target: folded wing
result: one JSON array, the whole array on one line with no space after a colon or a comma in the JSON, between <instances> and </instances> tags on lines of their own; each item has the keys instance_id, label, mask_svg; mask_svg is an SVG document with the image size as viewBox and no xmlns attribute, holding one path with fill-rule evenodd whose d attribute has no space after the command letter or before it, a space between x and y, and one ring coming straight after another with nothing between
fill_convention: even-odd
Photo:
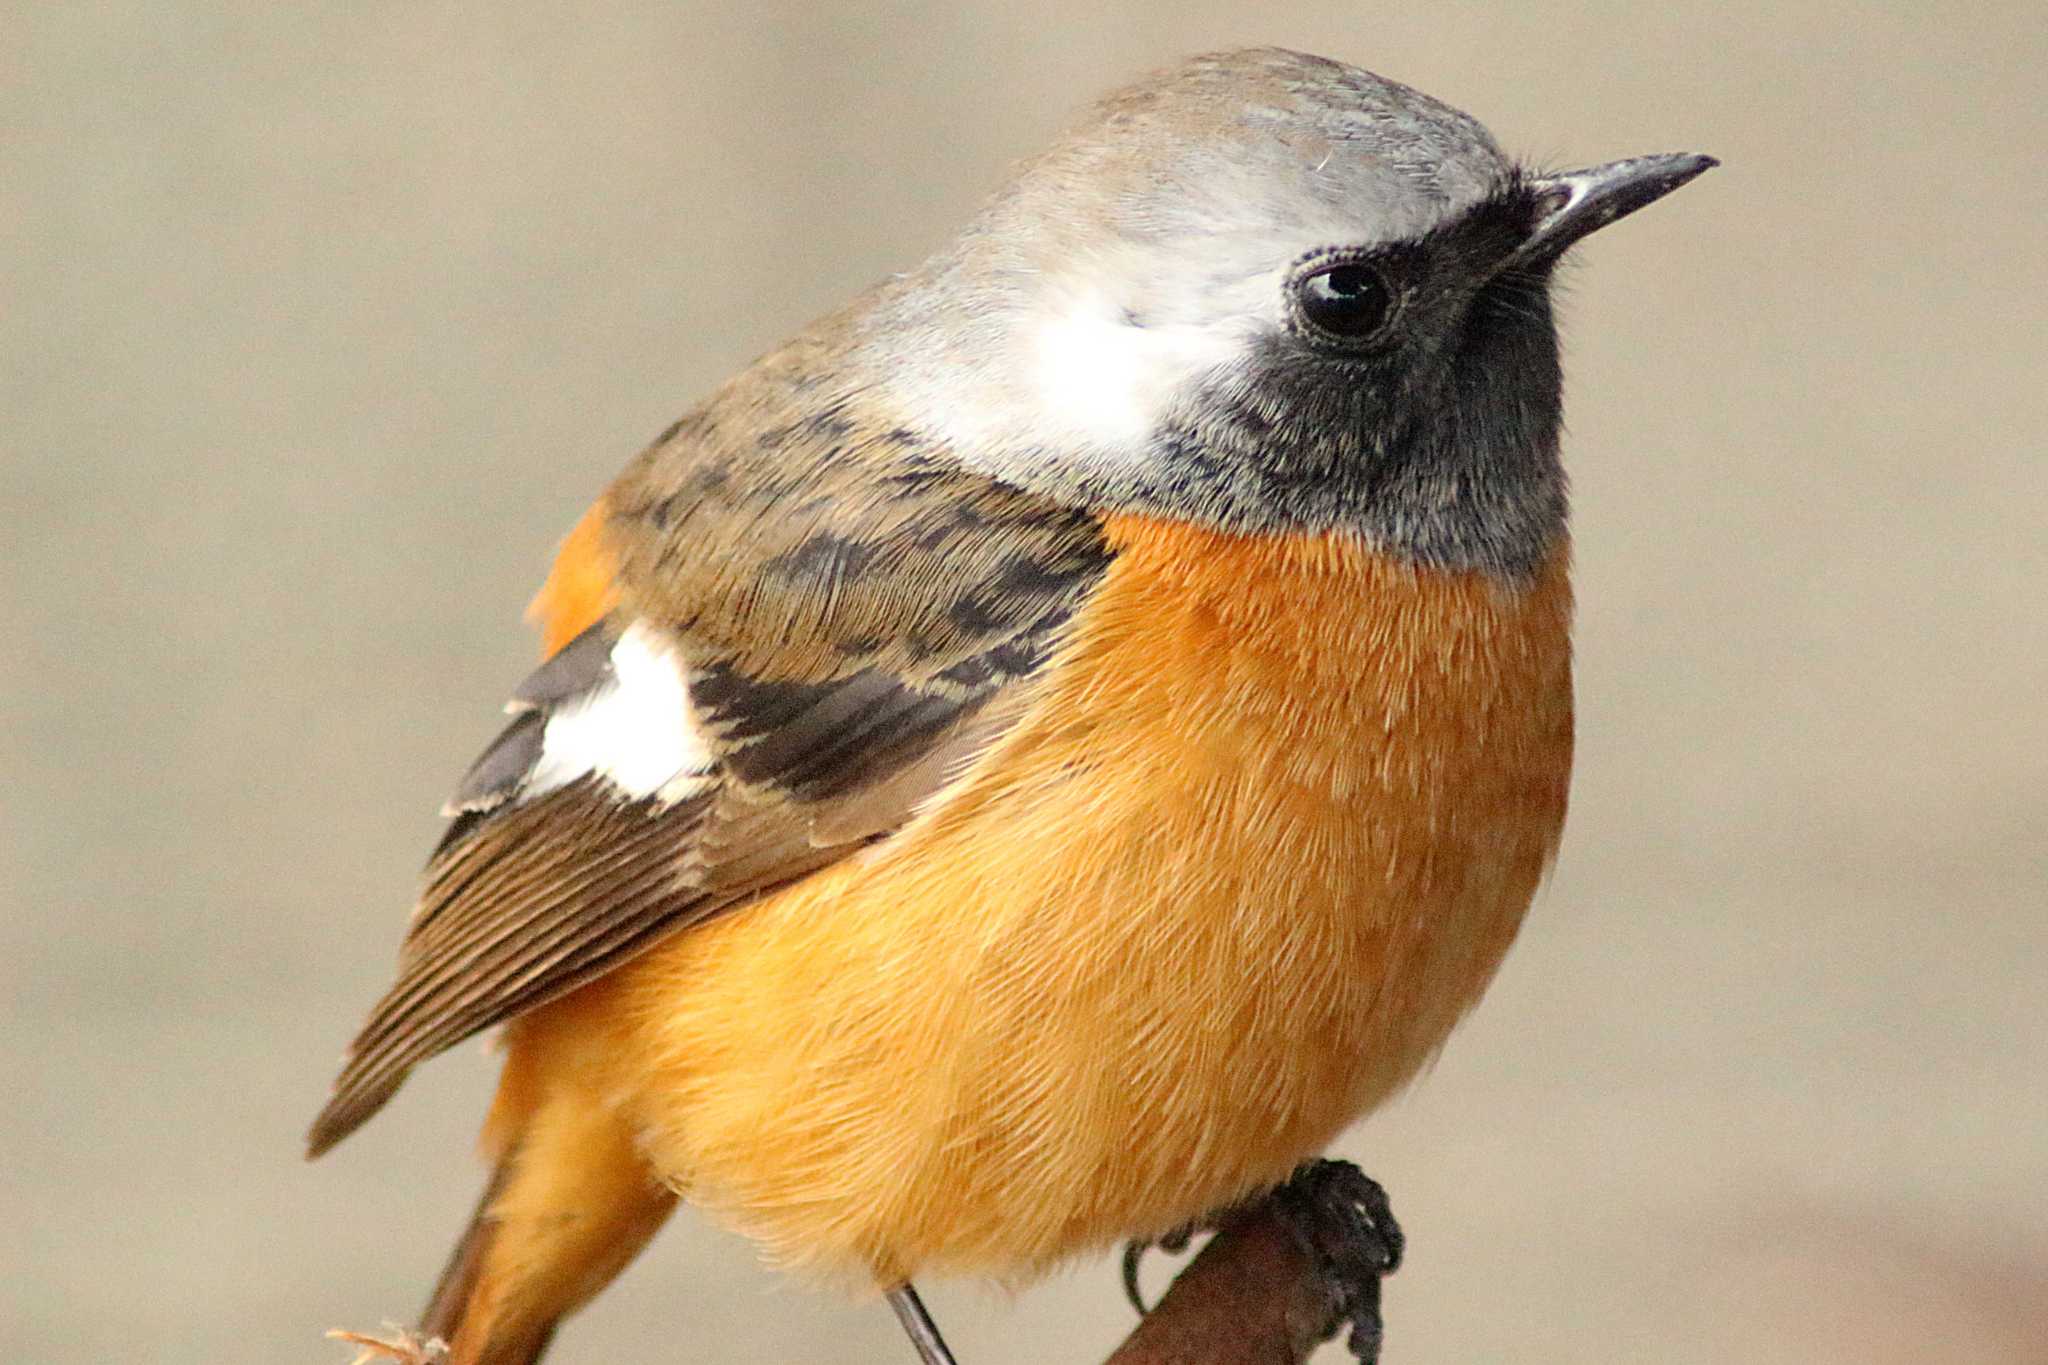
<instances>
[{"instance_id":1,"label":"folded wing","mask_svg":"<svg viewBox=\"0 0 2048 1365\"><path fill-rule=\"evenodd\" d=\"M734 450L704 418L649 450L606 496L602 537L620 604L565 645L512 693L510 723L470 769L447 806L452 822L429 864L394 983L360 1032L308 1143L318 1155L381 1108L420 1060L602 975L661 937L814 871L897 828L1028 706L1031 680L1108 562L1094 519L951 467L900 429L874 429L843 416L791 429L781 448Z\"/></svg>"}]
</instances>

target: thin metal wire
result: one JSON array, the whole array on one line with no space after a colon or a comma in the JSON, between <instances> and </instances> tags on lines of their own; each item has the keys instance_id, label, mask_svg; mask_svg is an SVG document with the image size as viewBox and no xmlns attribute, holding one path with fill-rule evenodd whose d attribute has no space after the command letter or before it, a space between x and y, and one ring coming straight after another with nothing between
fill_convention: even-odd
<instances>
[{"instance_id":1,"label":"thin metal wire","mask_svg":"<svg viewBox=\"0 0 2048 1365\"><path fill-rule=\"evenodd\" d=\"M888 1293L887 1297L899 1320L918 1352L923 1365L957 1365L934 1321L911 1284L907 1282Z\"/></svg>"}]
</instances>

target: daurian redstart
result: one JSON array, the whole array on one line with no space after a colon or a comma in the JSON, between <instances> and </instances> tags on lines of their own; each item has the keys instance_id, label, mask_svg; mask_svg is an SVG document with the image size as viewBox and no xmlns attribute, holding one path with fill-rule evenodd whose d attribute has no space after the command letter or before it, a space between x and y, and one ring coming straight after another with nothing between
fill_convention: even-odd
<instances>
[{"instance_id":1,"label":"daurian redstart","mask_svg":"<svg viewBox=\"0 0 2048 1365\"><path fill-rule=\"evenodd\" d=\"M548 658L511 696L511 722L459 784L390 988L360 1033L309 1143L320 1154L376 1113L420 1061L500 1024L506 1063L482 1142L496 1171L423 1319L460 1365L523 1365L540 1357L557 1322L603 1288L684 1198L755 1239L776 1262L883 1288L915 1322L914 1275L966 1272L1019 1280L1079 1253L1156 1236L1268 1191L1418 1072L1491 979L1559 842L1573 740L1568 563L1552 268L1569 245L1713 166L1703 155L1655 155L1557 175L1524 170L1470 116L1360 68L1263 49L1200 57L1109 96L1013 178L946 249L818 322L729 381L642 451L570 534L534 606Z\"/></svg>"}]
</instances>

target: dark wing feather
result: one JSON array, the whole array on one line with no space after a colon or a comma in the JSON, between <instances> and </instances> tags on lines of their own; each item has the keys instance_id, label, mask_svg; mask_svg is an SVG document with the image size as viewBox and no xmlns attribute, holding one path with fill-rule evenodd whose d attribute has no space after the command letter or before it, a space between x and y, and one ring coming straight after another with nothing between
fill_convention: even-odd
<instances>
[{"instance_id":1,"label":"dark wing feather","mask_svg":"<svg viewBox=\"0 0 2048 1365\"><path fill-rule=\"evenodd\" d=\"M599 621L581 632L550 657L513 691L507 709L515 713L527 713L541 710L588 691L611 672L610 650L612 639L605 622Z\"/></svg>"},{"instance_id":2,"label":"dark wing feather","mask_svg":"<svg viewBox=\"0 0 2048 1365\"><path fill-rule=\"evenodd\" d=\"M614 639L602 620L580 633L516 687L506 708L514 718L467 770L442 812L452 820L432 855L435 865L479 827L487 816L516 799L540 758L546 721L554 706L590 692L611 676L610 650Z\"/></svg>"},{"instance_id":3,"label":"dark wing feather","mask_svg":"<svg viewBox=\"0 0 2048 1365\"><path fill-rule=\"evenodd\" d=\"M587 780L513 808L466 838L431 866L415 923L402 954L397 982L359 1033L331 1099L308 1136L315 1156L351 1132L386 1102L420 1059L598 976L665 926L675 910L684 881L678 850L686 847L708 804L701 799L654 812L646 802L621 803Z\"/></svg>"},{"instance_id":4,"label":"dark wing feather","mask_svg":"<svg viewBox=\"0 0 2048 1365\"><path fill-rule=\"evenodd\" d=\"M620 553L620 611L567 645L513 693L514 720L471 769L449 806L455 819L432 860L394 984L362 1030L308 1142L317 1155L377 1111L422 1059L604 974L664 935L822 867L897 827L1015 715L1030 679L1106 566L1108 554L1096 521L956 468L900 429L862 421L841 407L770 430L782 444L723 439L717 418L736 400L728 392L641 459L609 493L608 538ZM714 771L681 800L629 799L598 778L527 794L548 716L611 679L611 644L631 621L657 628L685 659L694 717L714 756ZM776 384L773 361L755 386L794 404L799 387Z\"/></svg>"}]
</instances>

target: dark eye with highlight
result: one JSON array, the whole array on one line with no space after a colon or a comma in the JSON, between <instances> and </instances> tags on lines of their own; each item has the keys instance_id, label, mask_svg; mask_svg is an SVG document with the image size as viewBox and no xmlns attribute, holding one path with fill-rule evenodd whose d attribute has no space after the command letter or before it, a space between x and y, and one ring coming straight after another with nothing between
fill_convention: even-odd
<instances>
[{"instance_id":1,"label":"dark eye with highlight","mask_svg":"<svg viewBox=\"0 0 2048 1365\"><path fill-rule=\"evenodd\" d=\"M1317 330L1331 337L1349 341L1371 336L1383 326L1393 312L1394 296L1384 276L1370 265L1353 263L1337 265L1302 277L1294 287L1302 317Z\"/></svg>"}]
</instances>

